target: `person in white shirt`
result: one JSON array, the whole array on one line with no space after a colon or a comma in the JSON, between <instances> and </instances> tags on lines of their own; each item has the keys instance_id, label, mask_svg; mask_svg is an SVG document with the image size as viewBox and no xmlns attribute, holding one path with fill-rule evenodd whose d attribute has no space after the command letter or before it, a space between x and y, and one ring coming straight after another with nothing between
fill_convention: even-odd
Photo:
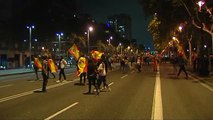
<instances>
[{"instance_id":1,"label":"person in white shirt","mask_svg":"<svg viewBox=\"0 0 213 120\"><path fill-rule=\"evenodd\" d=\"M107 69L107 65L105 60L103 59L102 58L99 65L98 66L98 70L97 68L98 74L98 88L99 90L101 85L102 81L105 89L105 86L110 92L111 90L106 81Z\"/></svg>"},{"instance_id":2,"label":"person in white shirt","mask_svg":"<svg viewBox=\"0 0 213 120\"><path fill-rule=\"evenodd\" d=\"M61 80L61 76L62 74L65 82L66 80L66 76L64 70L67 64L67 62L63 57L62 55L59 62L59 70L60 68L59 76L59 80L55 81L58 82L64 82L62 81Z\"/></svg>"}]
</instances>

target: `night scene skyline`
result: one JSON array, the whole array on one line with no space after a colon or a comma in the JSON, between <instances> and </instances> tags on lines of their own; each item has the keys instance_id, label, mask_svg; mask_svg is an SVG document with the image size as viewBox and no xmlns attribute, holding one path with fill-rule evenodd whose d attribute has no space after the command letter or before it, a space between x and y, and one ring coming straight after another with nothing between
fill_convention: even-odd
<instances>
[{"instance_id":1,"label":"night scene skyline","mask_svg":"<svg viewBox=\"0 0 213 120\"><path fill-rule=\"evenodd\" d=\"M80 12L90 14L97 22L101 22L106 23L107 21L107 17L117 14L126 14L130 16L132 21L132 38L138 40L136 41L140 44L144 44L145 47L151 47L151 49L155 49L153 47L153 43L151 34L148 32L147 28L149 23L149 19L147 18L145 18L145 16L143 12L142 7L138 2L137 0L109 0L106 2L105 2L102 0L88 0L90 1L82 0L78 0L77 3L80 7L81 6Z\"/></svg>"}]
</instances>

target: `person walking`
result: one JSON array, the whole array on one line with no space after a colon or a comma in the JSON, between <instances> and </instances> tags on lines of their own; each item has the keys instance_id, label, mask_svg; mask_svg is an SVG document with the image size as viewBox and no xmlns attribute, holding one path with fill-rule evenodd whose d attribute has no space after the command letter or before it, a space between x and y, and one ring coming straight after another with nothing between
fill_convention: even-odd
<instances>
[{"instance_id":1,"label":"person walking","mask_svg":"<svg viewBox=\"0 0 213 120\"><path fill-rule=\"evenodd\" d=\"M103 81L103 83L104 88L107 88L109 92L110 90L111 92L111 89L108 85L106 80L107 70L107 65L105 59L105 58L102 54L102 57L100 61L100 64L98 66L98 70L97 68L98 72L98 87L99 91L101 88L100 87Z\"/></svg>"},{"instance_id":2,"label":"person walking","mask_svg":"<svg viewBox=\"0 0 213 120\"><path fill-rule=\"evenodd\" d=\"M138 56L136 60L136 66L138 70L138 72L142 72L141 71L142 60L140 56Z\"/></svg>"},{"instance_id":3,"label":"person walking","mask_svg":"<svg viewBox=\"0 0 213 120\"><path fill-rule=\"evenodd\" d=\"M42 92L46 92L46 88L48 81L48 60L47 56L43 56L42 69L43 85L42 86Z\"/></svg>"},{"instance_id":4,"label":"person walking","mask_svg":"<svg viewBox=\"0 0 213 120\"><path fill-rule=\"evenodd\" d=\"M56 81L57 83L65 81L66 81L66 76L64 70L67 64L67 62L63 57L62 55L59 62L59 67L60 71L59 74L59 80ZM62 81L61 80L61 76L63 75L64 80Z\"/></svg>"},{"instance_id":5,"label":"person walking","mask_svg":"<svg viewBox=\"0 0 213 120\"><path fill-rule=\"evenodd\" d=\"M178 78L182 70L185 74L186 75L186 79L188 79L188 73L186 71L186 67L185 69L186 62L183 57L183 54L180 54L178 58L179 70L178 75L177 73L177 78Z\"/></svg>"},{"instance_id":6,"label":"person walking","mask_svg":"<svg viewBox=\"0 0 213 120\"><path fill-rule=\"evenodd\" d=\"M89 89L87 93L85 94L91 94L91 90L92 84L94 86L97 94L99 94L99 90L97 84L96 85L97 75L97 68L93 61L90 59L88 59L88 66L87 77L89 85L88 84L89 88Z\"/></svg>"}]
</instances>

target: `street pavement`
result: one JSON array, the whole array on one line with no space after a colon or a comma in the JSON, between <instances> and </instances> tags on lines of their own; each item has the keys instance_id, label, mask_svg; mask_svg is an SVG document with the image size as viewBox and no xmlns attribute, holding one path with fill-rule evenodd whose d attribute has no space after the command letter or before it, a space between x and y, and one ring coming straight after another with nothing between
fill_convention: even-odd
<instances>
[{"instance_id":1,"label":"street pavement","mask_svg":"<svg viewBox=\"0 0 213 120\"><path fill-rule=\"evenodd\" d=\"M200 81L205 83L213 87L213 71L211 72L210 73L208 76L200 76L198 73L194 72L192 67L188 65L186 68L188 73L192 76L200 80ZM16 69L12 69L0 70L0 77L3 76L7 76L21 74L32 73L35 71L31 68L20 68ZM116 66L119 66L117 63ZM70 67L67 67L68 70ZM73 66L72 68L74 68Z\"/></svg>"},{"instance_id":2,"label":"street pavement","mask_svg":"<svg viewBox=\"0 0 213 120\"><path fill-rule=\"evenodd\" d=\"M93 94L85 94L88 90L88 86L79 84L79 78L70 69L66 69L67 81L59 83L54 82L58 79L58 77L49 79L46 93L42 93L40 92L42 84L42 80L34 80L35 74L31 73L9 76L5 76L1 77L0 86L1 91L0 98L0 117L2 120L21 119L43 119L47 120L54 119L65 119L70 120L91 119L96 120L100 119L115 120L125 120L129 119L140 120L144 119L161 120L165 119L169 120L172 119L181 120L186 119L190 120L195 119L204 120L209 119L213 119L213 106L212 101L213 97L212 93L213 91L212 87L210 88L197 80L197 75L190 72L189 79L185 79L184 73L181 73L179 79L175 78L175 74L172 74L172 66L168 63L162 63L160 66L160 71L156 73L152 71L152 65L143 65L141 72L134 70L124 73L119 69L111 71L109 71L107 78L111 91L102 91L99 95Z\"/></svg>"}]
</instances>

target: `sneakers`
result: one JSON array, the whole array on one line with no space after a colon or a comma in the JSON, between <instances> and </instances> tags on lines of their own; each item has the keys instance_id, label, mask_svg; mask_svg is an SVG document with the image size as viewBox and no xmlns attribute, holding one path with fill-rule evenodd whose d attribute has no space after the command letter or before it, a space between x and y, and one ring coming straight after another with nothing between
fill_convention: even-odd
<instances>
[{"instance_id":1,"label":"sneakers","mask_svg":"<svg viewBox=\"0 0 213 120\"><path fill-rule=\"evenodd\" d=\"M59 80L55 81L58 83L61 81Z\"/></svg>"},{"instance_id":2,"label":"sneakers","mask_svg":"<svg viewBox=\"0 0 213 120\"><path fill-rule=\"evenodd\" d=\"M67 80L63 80L62 82L67 82Z\"/></svg>"}]
</instances>

